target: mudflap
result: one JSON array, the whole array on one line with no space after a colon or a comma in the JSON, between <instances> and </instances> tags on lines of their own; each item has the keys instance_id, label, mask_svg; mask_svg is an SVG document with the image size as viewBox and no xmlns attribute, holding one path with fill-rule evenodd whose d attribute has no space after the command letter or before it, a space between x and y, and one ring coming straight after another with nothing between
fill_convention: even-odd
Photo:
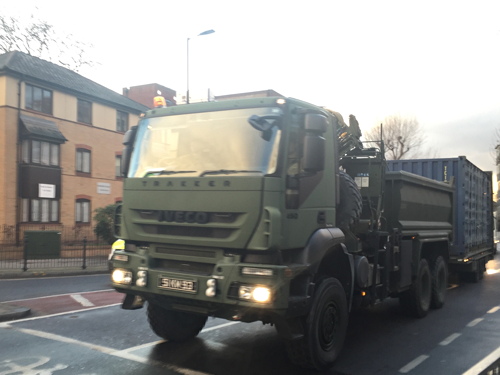
<instances>
[{"instance_id":1,"label":"mudflap","mask_svg":"<svg viewBox=\"0 0 500 375\"><path fill-rule=\"evenodd\" d=\"M129 310L134 310L139 309L143 307L145 301L144 300L141 296L136 295L127 293L123 301L122 305L122 309Z\"/></svg>"}]
</instances>

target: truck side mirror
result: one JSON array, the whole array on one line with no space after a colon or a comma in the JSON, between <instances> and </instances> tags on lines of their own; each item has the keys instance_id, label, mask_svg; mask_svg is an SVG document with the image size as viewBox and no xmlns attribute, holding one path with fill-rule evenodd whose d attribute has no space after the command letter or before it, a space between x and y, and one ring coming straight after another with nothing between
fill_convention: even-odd
<instances>
[{"instance_id":1,"label":"truck side mirror","mask_svg":"<svg viewBox=\"0 0 500 375\"><path fill-rule=\"evenodd\" d=\"M318 135L306 134L304 139L303 150L303 167L304 171L309 172L318 172L324 170L325 146L325 138Z\"/></svg>"},{"instance_id":2,"label":"truck side mirror","mask_svg":"<svg viewBox=\"0 0 500 375\"><path fill-rule=\"evenodd\" d=\"M127 176L130 163L130 160L137 131L137 126L133 126L125 133L123 142L122 143L124 146L122 153L122 157L121 168L120 172L123 177Z\"/></svg>"},{"instance_id":3,"label":"truck side mirror","mask_svg":"<svg viewBox=\"0 0 500 375\"><path fill-rule=\"evenodd\" d=\"M305 115L304 122L304 129L305 133L303 147L303 169L307 172L318 172L324 170L325 158L325 138L322 136L327 130L328 121L326 117L320 114L314 113L309 113Z\"/></svg>"},{"instance_id":4,"label":"truck side mirror","mask_svg":"<svg viewBox=\"0 0 500 375\"><path fill-rule=\"evenodd\" d=\"M306 113L304 120L304 131L318 134L322 134L326 132L328 124L328 121L326 117L320 114L314 113Z\"/></svg>"}]
</instances>

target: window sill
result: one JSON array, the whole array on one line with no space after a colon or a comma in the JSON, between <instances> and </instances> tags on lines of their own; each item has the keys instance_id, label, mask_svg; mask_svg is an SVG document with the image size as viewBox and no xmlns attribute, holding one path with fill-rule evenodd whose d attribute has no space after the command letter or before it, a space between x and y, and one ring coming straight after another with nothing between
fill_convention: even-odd
<instances>
[{"instance_id":1,"label":"window sill","mask_svg":"<svg viewBox=\"0 0 500 375\"><path fill-rule=\"evenodd\" d=\"M76 171L76 176L81 177L85 177L89 178L92 177L91 173Z\"/></svg>"}]
</instances>

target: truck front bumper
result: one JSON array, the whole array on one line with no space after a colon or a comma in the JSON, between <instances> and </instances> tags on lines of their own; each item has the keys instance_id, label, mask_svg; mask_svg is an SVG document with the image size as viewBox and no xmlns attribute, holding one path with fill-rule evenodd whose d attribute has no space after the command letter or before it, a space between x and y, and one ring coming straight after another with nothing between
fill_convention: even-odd
<instances>
[{"instance_id":1,"label":"truck front bumper","mask_svg":"<svg viewBox=\"0 0 500 375\"><path fill-rule=\"evenodd\" d=\"M239 256L225 257L216 260L211 273L195 269L191 272L181 271L169 267L145 267L152 260L147 255L122 251L116 251L113 257L113 267L112 278L113 286L116 290L129 296L139 296L144 300L158 304L169 309L190 312L232 320L251 321L259 320L272 321L274 316L286 316L290 311L290 285L294 271L284 265L252 264L242 263ZM137 309L137 304L125 304L124 309L129 305ZM293 298L294 305L302 299ZM128 297L130 302L132 297Z\"/></svg>"}]
</instances>

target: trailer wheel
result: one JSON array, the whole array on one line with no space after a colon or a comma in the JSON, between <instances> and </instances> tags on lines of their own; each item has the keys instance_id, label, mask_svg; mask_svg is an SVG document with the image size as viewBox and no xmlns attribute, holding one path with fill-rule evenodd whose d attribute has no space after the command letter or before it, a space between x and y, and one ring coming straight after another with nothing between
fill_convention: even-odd
<instances>
[{"instance_id":1,"label":"trailer wheel","mask_svg":"<svg viewBox=\"0 0 500 375\"><path fill-rule=\"evenodd\" d=\"M434 262L431 269L432 281L432 290L431 307L437 309L443 307L445 299L448 283L448 271L446 262L442 256L438 256Z\"/></svg>"},{"instance_id":2,"label":"trailer wheel","mask_svg":"<svg viewBox=\"0 0 500 375\"><path fill-rule=\"evenodd\" d=\"M400 306L408 313L418 318L422 318L426 316L430 307L432 296L432 285L430 268L426 259L421 259L418 267L416 279L414 281L409 290L404 292L399 295Z\"/></svg>"},{"instance_id":3,"label":"trailer wheel","mask_svg":"<svg viewBox=\"0 0 500 375\"><path fill-rule=\"evenodd\" d=\"M484 273L486 270L486 263L484 259L479 259L481 260L477 260L476 268L474 271L464 272L459 273L460 280L466 282L477 283L483 279L484 277Z\"/></svg>"},{"instance_id":4,"label":"trailer wheel","mask_svg":"<svg viewBox=\"0 0 500 375\"><path fill-rule=\"evenodd\" d=\"M154 303L148 302L148 307L147 311L149 324L153 331L160 337L169 341L176 342L182 342L196 337L204 326L207 320L207 316L193 314L189 313L170 310L164 308Z\"/></svg>"},{"instance_id":5,"label":"trailer wheel","mask_svg":"<svg viewBox=\"0 0 500 375\"><path fill-rule=\"evenodd\" d=\"M340 282L334 278L326 278L321 282L316 291L312 303L311 309L307 318L302 318L302 322L304 333L303 337L293 340L287 340L286 345L289 357L291 361L299 366L313 368L317 370L324 370L332 366L338 356L343 345L346 333L348 321L348 310L346 296L343 288Z\"/></svg>"},{"instance_id":6,"label":"trailer wheel","mask_svg":"<svg viewBox=\"0 0 500 375\"><path fill-rule=\"evenodd\" d=\"M362 196L356 183L345 171L339 170L339 189L340 201L338 205L336 218L337 226L341 229L349 229L354 224L358 222L362 209Z\"/></svg>"}]
</instances>

